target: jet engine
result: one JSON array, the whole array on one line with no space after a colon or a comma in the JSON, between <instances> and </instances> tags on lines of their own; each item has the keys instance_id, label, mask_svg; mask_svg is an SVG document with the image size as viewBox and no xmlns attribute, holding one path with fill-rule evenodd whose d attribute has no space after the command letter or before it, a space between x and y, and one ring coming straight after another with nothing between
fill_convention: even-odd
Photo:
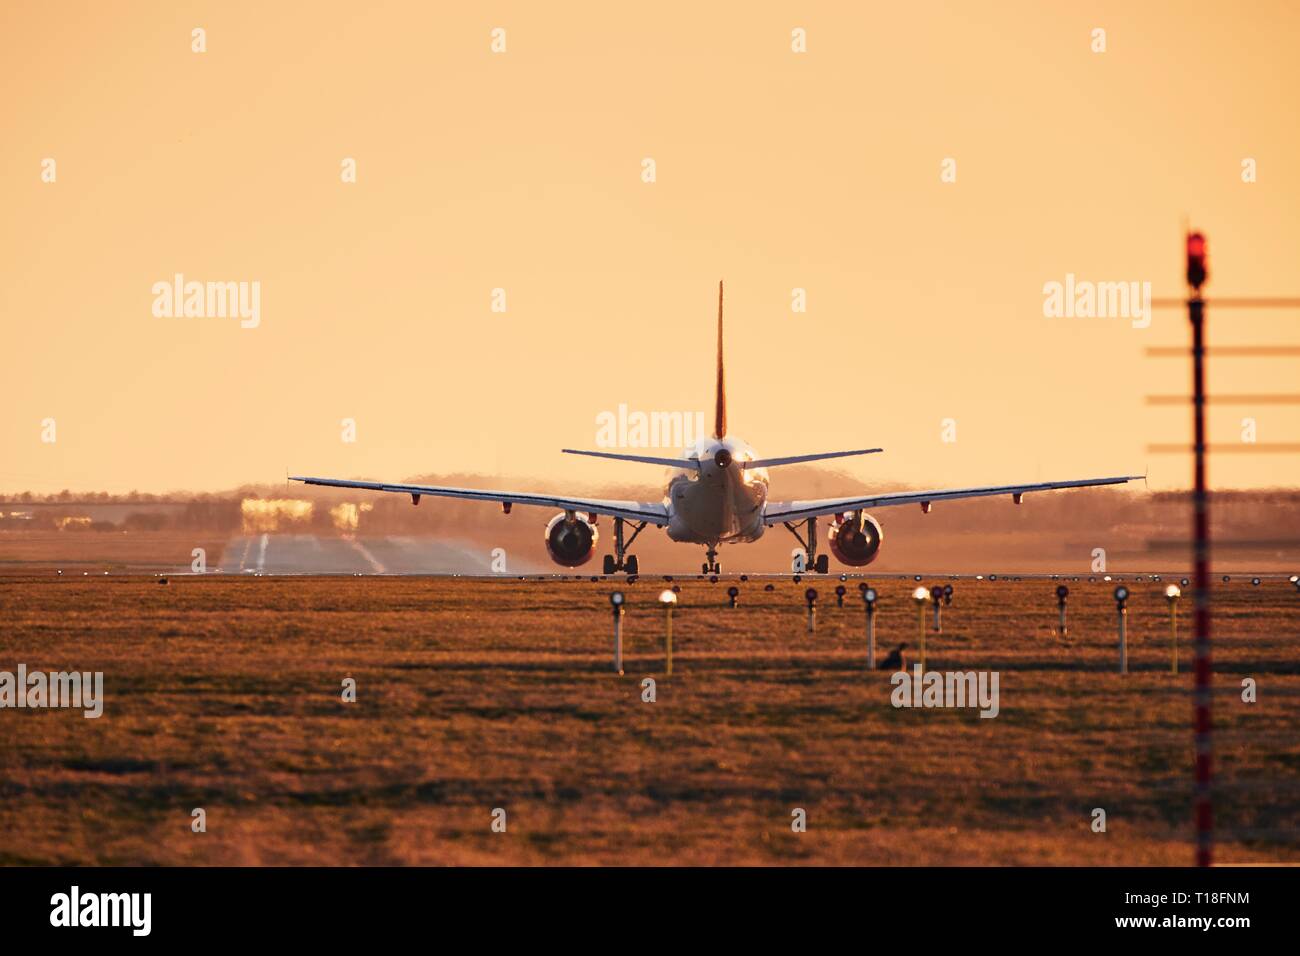
<instances>
[{"instance_id":1,"label":"jet engine","mask_svg":"<svg viewBox=\"0 0 1300 956\"><path fill-rule=\"evenodd\" d=\"M882 543L883 533L881 526L874 518L862 511L835 515L829 531L829 546L838 561L848 566L859 567L868 565L875 559Z\"/></svg>"},{"instance_id":2,"label":"jet engine","mask_svg":"<svg viewBox=\"0 0 1300 956\"><path fill-rule=\"evenodd\" d=\"M562 512L551 519L545 528L545 544L552 560L561 565L575 567L585 564L593 557L599 535L595 522L588 520L588 514L576 511L571 519L568 513Z\"/></svg>"}]
</instances>

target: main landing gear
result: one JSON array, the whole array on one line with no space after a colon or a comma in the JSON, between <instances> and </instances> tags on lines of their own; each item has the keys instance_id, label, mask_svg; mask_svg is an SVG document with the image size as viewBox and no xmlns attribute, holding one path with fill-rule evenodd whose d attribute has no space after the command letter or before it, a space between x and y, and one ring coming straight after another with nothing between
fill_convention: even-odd
<instances>
[{"instance_id":1,"label":"main landing gear","mask_svg":"<svg viewBox=\"0 0 1300 956\"><path fill-rule=\"evenodd\" d=\"M637 575L639 571L637 556L625 553L627 549L646 526L646 522L635 523L631 537L624 543L624 519L620 517L614 517L614 539L615 555L604 555L603 566L603 574L609 575L625 570L629 577Z\"/></svg>"},{"instance_id":2,"label":"main landing gear","mask_svg":"<svg viewBox=\"0 0 1300 956\"><path fill-rule=\"evenodd\" d=\"M703 574L720 574L720 567L717 561L717 551L715 547L709 546L706 552L706 561L702 567Z\"/></svg>"},{"instance_id":3,"label":"main landing gear","mask_svg":"<svg viewBox=\"0 0 1300 956\"><path fill-rule=\"evenodd\" d=\"M806 520L806 541L797 529L796 525L790 522L784 522L784 526L790 531L803 547L807 556L807 569L814 573L821 574L829 574L829 556L824 554L817 555L817 520L814 516Z\"/></svg>"}]
</instances>

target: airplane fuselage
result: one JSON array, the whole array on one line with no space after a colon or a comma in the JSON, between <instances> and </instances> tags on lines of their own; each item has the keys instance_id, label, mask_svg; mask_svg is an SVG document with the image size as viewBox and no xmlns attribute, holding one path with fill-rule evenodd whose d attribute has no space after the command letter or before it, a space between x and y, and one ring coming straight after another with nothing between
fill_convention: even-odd
<instances>
[{"instance_id":1,"label":"airplane fuselage","mask_svg":"<svg viewBox=\"0 0 1300 956\"><path fill-rule=\"evenodd\" d=\"M674 541L711 545L732 542L751 542L761 537L765 529L763 515L768 493L768 476L765 468L745 469L742 462L757 459L751 447L737 438L728 437L721 439L702 439L686 450L684 457L700 462L697 468L671 470L664 502L670 517L665 533Z\"/></svg>"}]
</instances>

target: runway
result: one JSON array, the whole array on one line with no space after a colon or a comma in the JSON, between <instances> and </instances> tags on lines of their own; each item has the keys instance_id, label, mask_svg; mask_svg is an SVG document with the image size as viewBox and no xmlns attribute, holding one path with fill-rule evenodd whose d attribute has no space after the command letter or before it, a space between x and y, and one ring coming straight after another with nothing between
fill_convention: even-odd
<instances>
[{"instance_id":1,"label":"runway","mask_svg":"<svg viewBox=\"0 0 1300 956\"><path fill-rule=\"evenodd\" d=\"M362 537L320 537L308 534L262 534L236 537L229 542L221 557L219 570L226 573L307 574L482 574L492 571L491 552L475 550L472 546L426 538L398 536ZM525 574L534 566L527 564L516 569ZM507 571L516 571L511 565L507 556Z\"/></svg>"}]
</instances>

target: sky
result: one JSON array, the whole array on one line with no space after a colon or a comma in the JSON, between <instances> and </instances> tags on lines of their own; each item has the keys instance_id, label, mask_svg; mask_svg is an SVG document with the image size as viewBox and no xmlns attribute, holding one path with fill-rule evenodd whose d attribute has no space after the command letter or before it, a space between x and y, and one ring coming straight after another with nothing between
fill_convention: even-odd
<instances>
[{"instance_id":1,"label":"sky","mask_svg":"<svg viewBox=\"0 0 1300 956\"><path fill-rule=\"evenodd\" d=\"M1147 447L1190 440L1189 409L1147 405L1147 396L1187 390L1187 360L1146 357L1145 349L1188 342L1186 315L1048 317L1044 287L1058 281L1149 283L1154 297L1183 295L1182 234L1187 223L1209 236L1210 295L1300 295L1299 5L1284 2L721 4L78 3L7 1L0 9L0 492L219 490L296 473L398 480L417 475L476 472L507 488L531 478L597 484L658 478L638 465L573 458L559 448L597 448L602 414L711 410L716 284L725 278L730 429L767 456L884 446L839 467L859 479L940 487L1147 472L1151 488L1187 487L1191 460ZM160 314L158 285L184 281L257 284L257 318ZM1258 442L1300 442L1300 405L1213 406L1210 439L1240 446L1252 427ZM1209 310L1211 344L1300 344L1297 315ZM1215 488L1296 486L1300 455L1218 454L1210 465ZM1297 358L1213 360L1211 391L1274 394L1294 388Z\"/></svg>"}]
</instances>

